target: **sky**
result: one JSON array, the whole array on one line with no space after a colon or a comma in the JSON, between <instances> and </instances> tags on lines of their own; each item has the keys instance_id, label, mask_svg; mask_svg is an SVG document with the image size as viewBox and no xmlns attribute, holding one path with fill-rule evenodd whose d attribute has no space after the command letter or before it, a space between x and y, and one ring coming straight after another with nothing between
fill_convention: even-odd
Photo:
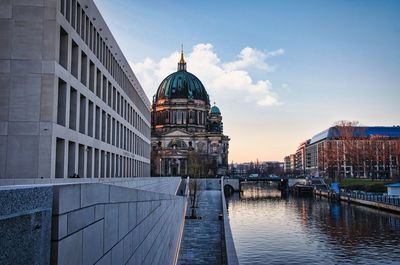
<instances>
[{"instance_id":1,"label":"sky","mask_svg":"<svg viewBox=\"0 0 400 265\"><path fill-rule=\"evenodd\" d=\"M161 1L95 0L96 4L146 93L151 100L162 80L176 69L180 51L183 46L188 71L196 75L204 84L212 102L219 107L223 116L224 133L230 137L229 162L272 161L283 161L284 156L295 152L299 144L340 120L358 121L365 126L387 126L400 125L400 1L373 1L363 0L329 1L321 0L287 1L283 0L225 1Z\"/></svg>"}]
</instances>

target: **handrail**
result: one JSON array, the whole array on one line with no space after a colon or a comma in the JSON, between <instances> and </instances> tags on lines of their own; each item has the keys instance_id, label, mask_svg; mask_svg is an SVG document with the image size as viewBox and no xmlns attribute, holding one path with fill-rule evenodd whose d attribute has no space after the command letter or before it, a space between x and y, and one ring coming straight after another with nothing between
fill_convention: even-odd
<instances>
[{"instance_id":1,"label":"handrail","mask_svg":"<svg viewBox=\"0 0 400 265\"><path fill-rule=\"evenodd\" d=\"M225 178L221 177L221 192L222 200L223 218L224 236L225 242L226 260L226 264L229 265L239 265L239 263L234 243L232 234L228 217L228 213L226 201L224 193L224 179Z\"/></svg>"},{"instance_id":2,"label":"handrail","mask_svg":"<svg viewBox=\"0 0 400 265\"><path fill-rule=\"evenodd\" d=\"M398 206L400 206L400 198L399 196L395 196L379 194L366 193L354 192L342 192L341 191L340 196L346 196L351 198L360 199L368 201L377 202L393 205Z\"/></svg>"}]
</instances>

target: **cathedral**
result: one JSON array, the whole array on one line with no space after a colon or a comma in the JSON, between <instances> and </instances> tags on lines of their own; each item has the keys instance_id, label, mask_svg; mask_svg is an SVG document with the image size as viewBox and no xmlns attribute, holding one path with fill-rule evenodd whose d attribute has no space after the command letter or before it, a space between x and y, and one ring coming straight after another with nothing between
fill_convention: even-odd
<instances>
[{"instance_id":1,"label":"cathedral","mask_svg":"<svg viewBox=\"0 0 400 265\"><path fill-rule=\"evenodd\" d=\"M215 104L211 107L208 93L200 80L194 75L186 70L186 63L182 51L177 71L168 76L161 82L153 99L151 112L152 116L151 142L152 146L151 159L151 176L180 176L203 177L212 177L226 174L228 167L228 161L229 137L223 134L223 124L220 110Z\"/></svg>"}]
</instances>

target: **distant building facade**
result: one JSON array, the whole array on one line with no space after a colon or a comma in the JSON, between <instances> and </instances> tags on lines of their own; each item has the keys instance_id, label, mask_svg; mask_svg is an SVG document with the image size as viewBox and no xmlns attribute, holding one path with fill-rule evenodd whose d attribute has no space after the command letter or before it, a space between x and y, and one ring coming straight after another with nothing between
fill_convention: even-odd
<instances>
[{"instance_id":1,"label":"distant building facade","mask_svg":"<svg viewBox=\"0 0 400 265\"><path fill-rule=\"evenodd\" d=\"M306 156L307 158L306 152L306 148L310 141L311 140L307 140L307 141L302 142L297 149L294 160L295 166L295 170L298 174L303 175L307 174L306 173Z\"/></svg>"},{"instance_id":2,"label":"distant building facade","mask_svg":"<svg viewBox=\"0 0 400 265\"><path fill-rule=\"evenodd\" d=\"M202 83L197 77L186 70L186 64L182 51L177 71L166 77L159 86L153 98L152 109L152 126L151 134L152 150L151 154L152 166L151 171L153 176L206 176L225 175L228 169L229 137L223 134L223 125L221 111L215 104L211 108L208 94Z\"/></svg>"},{"instance_id":3,"label":"distant building facade","mask_svg":"<svg viewBox=\"0 0 400 265\"><path fill-rule=\"evenodd\" d=\"M7 1L1 5L2 26L0 30L1 41L0 52L0 178L63 178L78 176L82 178L103 177L125 177L150 176L150 103L123 54L94 3L90 0L50 0L48 1Z\"/></svg>"},{"instance_id":4,"label":"distant building facade","mask_svg":"<svg viewBox=\"0 0 400 265\"><path fill-rule=\"evenodd\" d=\"M262 176L271 175L280 175L284 173L284 163L277 161L267 161L259 162L257 161L256 163L252 162L248 162L242 163L231 164L231 174L235 176L239 175L240 176L246 176L250 174L258 174Z\"/></svg>"},{"instance_id":5,"label":"distant building facade","mask_svg":"<svg viewBox=\"0 0 400 265\"><path fill-rule=\"evenodd\" d=\"M296 165L304 167L306 175L315 176L328 176L334 178L356 177L361 178L389 178L400 177L400 126L387 127L339 126L334 126L323 131L300 145L296 153ZM285 157L285 172L292 162L290 157Z\"/></svg>"}]
</instances>

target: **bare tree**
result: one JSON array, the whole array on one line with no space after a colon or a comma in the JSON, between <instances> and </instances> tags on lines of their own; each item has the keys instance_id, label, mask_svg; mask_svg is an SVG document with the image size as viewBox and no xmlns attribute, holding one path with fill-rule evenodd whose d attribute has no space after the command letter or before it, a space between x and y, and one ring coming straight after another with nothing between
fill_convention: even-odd
<instances>
[{"instance_id":1,"label":"bare tree","mask_svg":"<svg viewBox=\"0 0 400 265\"><path fill-rule=\"evenodd\" d=\"M400 139L397 139L392 141L391 150L392 154L392 158L393 174L392 176L394 180L399 181L400 179Z\"/></svg>"},{"instance_id":2,"label":"bare tree","mask_svg":"<svg viewBox=\"0 0 400 265\"><path fill-rule=\"evenodd\" d=\"M189 184L189 194L191 211L190 212L190 218L193 219L197 219L198 217L197 211L199 198L200 192L200 188L199 179L190 179Z\"/></svg>"},{"instance_id":3,"label":"bare tree","mask_svg":"<svg viewBox=\"0 0 400 265\"><path fill-rule=\"evenodd\" d=\"M339 147L337 151L337 158L340 169L339 170L343 167L343 172L339 173L339 177L340 176L346 177L349 172L351 177L360 177L362 174L362 165L363 163L361 154L362 146L362 140L366 139L364 128L359 126L359 121L339 121L335 123L334 132L334 137L339 141L337 145Z\"/></svg>"}]
</instances>

